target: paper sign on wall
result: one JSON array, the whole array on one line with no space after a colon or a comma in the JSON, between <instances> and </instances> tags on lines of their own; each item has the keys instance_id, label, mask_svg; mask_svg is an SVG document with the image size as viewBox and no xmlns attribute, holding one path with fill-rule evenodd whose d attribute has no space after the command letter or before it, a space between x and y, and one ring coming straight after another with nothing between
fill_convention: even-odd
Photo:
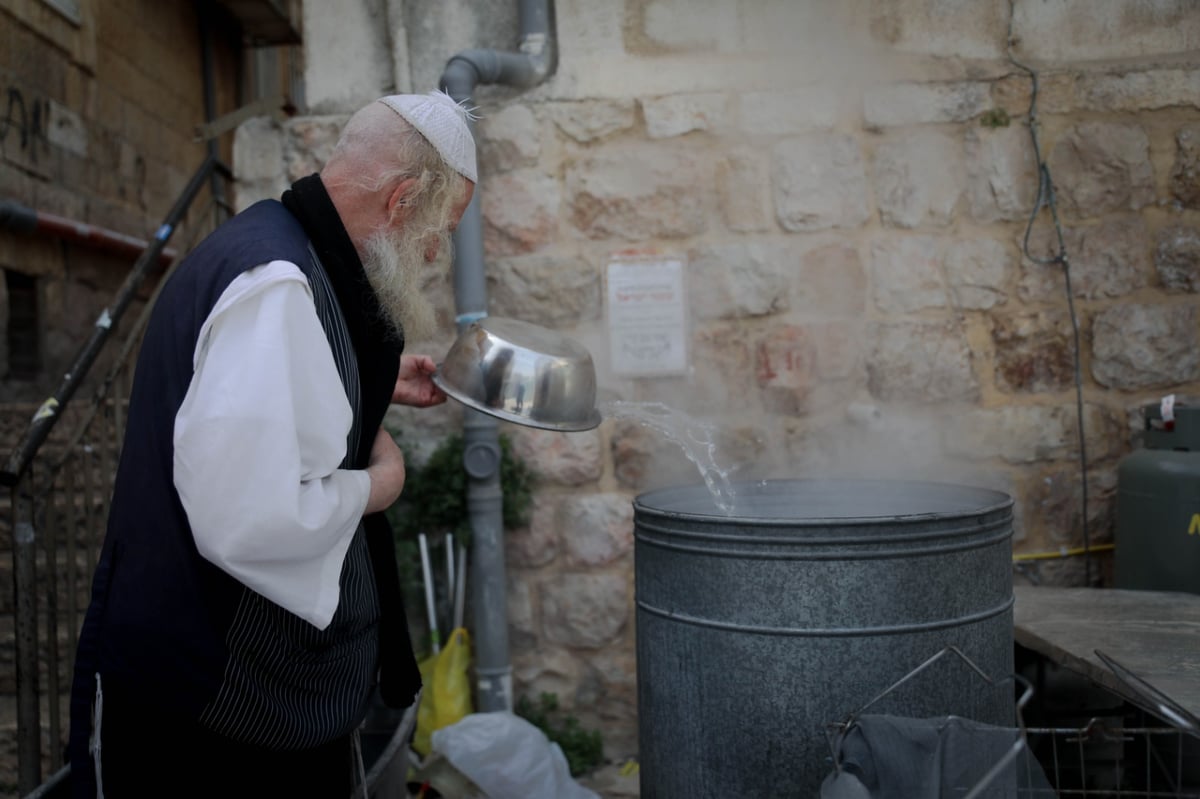
<instances>
[{"instance_id":1,"label":"paper sign on wall","mask_svg":"<svg viewBox=\"0 0 1200 799\"><path fill-rule=\"evenodd\" d=\"M628 376L654 376L686 373L687 367L687 336L686 299L684 289L684 262L678 259L658 258L623 258L608 264L607 282L608 318L613 373Z\"/></svg>"}]
</instances>

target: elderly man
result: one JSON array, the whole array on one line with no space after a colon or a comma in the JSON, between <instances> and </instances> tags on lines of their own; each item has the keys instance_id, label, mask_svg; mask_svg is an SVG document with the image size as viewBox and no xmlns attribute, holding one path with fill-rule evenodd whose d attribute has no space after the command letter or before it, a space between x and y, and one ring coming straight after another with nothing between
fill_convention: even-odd
<instances>
[{"instance_id":1,"label":"elderly man","mask_svg":"<svg viewBox=\"0 0 1200 799\"><path fill-rule=\"evenodd\" d=\"M435 365L428 356L400 355L406 339L425 339L433 332L434 312L419 290L424 274L449 262L449 235L470 202L475 180L475 150L464 109L443 93L384 96L351 116L323 172L297 181L281 198L255 204L221 226L182 262L157 301L139 357L107 532L80 641L74 679L69 750L75 796L245 796L348 797L362 766L356 734L376 690L391 707L410 706L420 686L400 597L390 529L380 512L398 499L406 470L400 450L380 425L389 402L430 406L446 399L430 380Z\"/></svg>"}]
</instances>

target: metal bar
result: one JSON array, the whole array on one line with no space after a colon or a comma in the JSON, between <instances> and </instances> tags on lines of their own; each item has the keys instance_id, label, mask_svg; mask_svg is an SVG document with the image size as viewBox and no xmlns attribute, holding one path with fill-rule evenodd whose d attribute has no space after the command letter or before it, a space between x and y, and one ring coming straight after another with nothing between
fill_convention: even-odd
<instances>
[{"instance_id":1,"label":"metal bar","mask_svg":"<svg viewBox=\"0 0 1200 799\"><path fill-rule=\"evenodd\" d=\"M61 703L59 635L60 629L58 590L59 585L58 540L61 529L62 516L58 507L58 497L53 479L47 481L45 519L41 537L45 544L46 634L47 681L46 691L49 728L49 740L51 744L50 761L51 768L62 766Z\"/></svg>"},{"instance_id":2,"label":"metal bar","mask_svg":"<svg viewBox=\"0 0 1200 799\"><path fill-rule=\"evenodd\" d=\"M69 774L70 770L69 766L64 766L52 775L51 778L31 792L21 794L22 799L54 799L61 795L63 787L68 785Z\"/></svg>"},{"instance_id":3,"label":"metal bar","mask_svg":"<svg viewBox=\"0 0 1200 799\"><path fill-rule=\"evenodd\" d=\"M100 531L104 529L108 515L109 502L111 495L111 482L108 476L110 472L109 450L107 435L111 428L110 409L106 404L102 412L101 428L97 430L96 441L97 484L98 496L97 518ZM104 533L100 532L98 538L102 538Z\"/></svg>"},{"instance_id":4,"label":"metal bar","mask_svg":"<svg viewBox=\"0 0 1200 799\"><path fill-rule=\"evenodd\" d=\"M166 244L206 179L217 169L218 160L210 153L193 176L159 228L150 246L140 255L110 306L103 311L93 327L91 336L78 353L54 394L44 402L30 424L21 442L12 453L5 467L0 473L0 484L12 486L19 480L61 416L63 410L82 382L109 336L113 326L119 321L137 293L151 265L159 258Z\"/></svg>"},{"instance_id":5,"label":"metal bar","mask_svg":"<svg viewBox=\"0 0 1200 799\"><path fill-rule=\"evenodd\" d=\"M125 415L123 411L123 397L128 396L126 381L127 370L118 367L120 370L114 383L111 398L113 419L113 442L114 452L119 453L123 443ZM115 470L113 477L115 481Z\"/></svg>"},{"instance_id":6,"label":"metal bar","mask_svg":"<svg viewBox=\"0 0 1200 799\"><path fill-rule=\"evenodd\" d=\"M16 612L15 655L17 693L17 711L18 787L21 795L31 791L40 783L41 743L38 698L36 572L36 539L33 521L33 506L26 482L12 486L14 599Z\"/></svg>"},{"instance_id":7,"label":"metal bar","mask_svg":"<svg viewBox=\"0 0 1200 799\"><path fill-rule=\"evenodd\" d=\"M78 544L77 539L79 532L76 510L78 480L74 469L69 469L64 472L64 490L67 501L66 508L66 527L67 535L65 544L66 558L67 603L70 626L67 638L67 664L74 664L76 651L75 646L80 624L80 614L78 568Z\"/></svg>"},{"instance_id":8,"label":"metal bar","mask_svg":"<svg viewBox=\"0 0 1200 799\"><path fill-rule=\"evenodd\" d=\"M85 444L81 459L83 467L83 500L85 531L85 547L87 563L92 564L96 562L95 542L98 537L93 529L94 519L93 488L93 447Z\"/></svg>"}]
</instances>

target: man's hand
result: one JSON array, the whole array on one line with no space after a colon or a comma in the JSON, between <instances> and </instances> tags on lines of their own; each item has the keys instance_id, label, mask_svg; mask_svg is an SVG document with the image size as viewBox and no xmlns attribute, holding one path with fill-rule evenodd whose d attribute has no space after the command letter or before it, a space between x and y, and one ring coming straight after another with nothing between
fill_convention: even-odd
<instances>
[{"instance_id":1,"label":"man's hand","mask_svg":"<svg viewBox=\"0 0 1200 799\"><path fill-rule=\"evenodd\" d=\"M392 403L401 404L417 407L427 407L445 402L447 396L432 382L432 376L436 370L436 363L427 355L402 355L396 384L392 397Z\"/></svg>"},{"instance_id":2,"label":"man's hand","mask_svg":"<svg viewBox=\"0 0 1200 799\"><path fill-rule=\"evenodd\" d=\"M391 506L398 498L403 488L406 477L406 471L403 453L387 431L381 427L375 438L366 471L371 481L370 491L365 513L379 512Z\"/></svg>"}]
</instances>

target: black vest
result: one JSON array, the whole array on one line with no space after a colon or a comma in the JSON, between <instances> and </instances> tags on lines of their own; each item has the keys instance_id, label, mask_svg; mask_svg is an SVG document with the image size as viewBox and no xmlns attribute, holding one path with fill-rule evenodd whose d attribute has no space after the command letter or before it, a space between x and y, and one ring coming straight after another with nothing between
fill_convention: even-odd
<instances>
[{"instance_id":1,"label":"black vest","mask_svg":"<svg viewBox=\"0 0 1200 799\"><path fill-rule=\"evenodd\" d=\"M173 426L192 376L192 359L201 327L228 284L249 268L277 259L296 263L305 273L356 418L343 467L363 468L388 405L397 374L401 342L380 330L374 299L328 197L315 176L296 184L333 216L313 223L312 202L297 208L293 191L290 204L305 221L276 201L261 201L225 223L189 255L164 286L149 321L135 372L125 438L111 504L108 527L79 644L73 693L71 746L75 755L85 752L96 672L107 689L142 698L164 716L188 719L241 742L276 749L305 749L347 734L362 721L378 673L382 648L384 698L397 707L409 704L420 684L399 598L391 530L381 513L364 518L342 568L340 605L328 629L320 630L261 597L200 556L173 482Z\"/></svg>"}]
</instances>

